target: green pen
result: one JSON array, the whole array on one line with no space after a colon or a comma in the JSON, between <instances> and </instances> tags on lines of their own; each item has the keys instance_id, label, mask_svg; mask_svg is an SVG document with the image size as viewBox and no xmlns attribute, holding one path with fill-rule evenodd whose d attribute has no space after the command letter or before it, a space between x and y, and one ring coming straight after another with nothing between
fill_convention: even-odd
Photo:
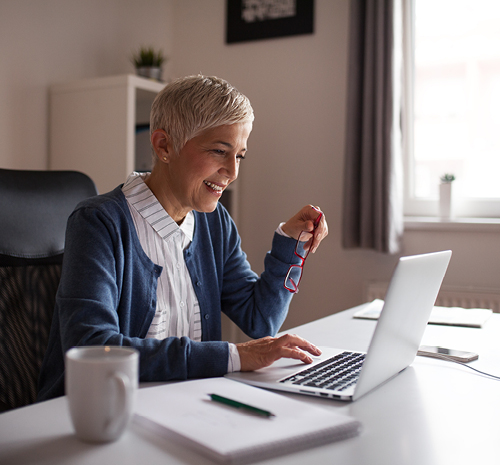
<instances>
[{"instance_id":1,"label":"green pen","mask_svg":"<svg viewBox=\"0 0 500 465\"><path fill-rule=\"evenodd\" d=\"M210 396L211 400L234 408L243 409L249 412L258 414L263 416L270 417L276 416L269 411L265 410L255 407L233 400L227 398L216 394L207 394Z\"/></svg>"}]
</instances>

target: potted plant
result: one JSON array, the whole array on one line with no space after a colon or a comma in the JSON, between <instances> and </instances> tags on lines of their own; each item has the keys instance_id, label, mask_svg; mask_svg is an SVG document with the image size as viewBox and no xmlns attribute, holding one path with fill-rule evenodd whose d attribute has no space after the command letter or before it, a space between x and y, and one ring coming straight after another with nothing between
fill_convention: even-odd
<instances>
[{"instance_id":1,"label":"potted plant","mask_svg":"<svg viewBox=\"0 0 500 465\"><path fill-rule=\"evenodd\" d=\"M447 173L440 177L440 181L441 179L439 194L440 192L439 203L439 207L441 219L445 220L449 220L452 216L452 183L455 179L455 175Z\"/></svg>"},{"instance_id":2,"label":"potted plant","mask_svg":"<svg viewBox=\"0 0 500 465\"><path fill-rule=\"evenodd\" d=\"M162 65L166 62L166 58L163 54L162 50L155 51L153 47L141 47L137 52L133 54L131 60L135 67L138 75L141 76L161 81L162 69Z\"/></svg>"}]
</instances>

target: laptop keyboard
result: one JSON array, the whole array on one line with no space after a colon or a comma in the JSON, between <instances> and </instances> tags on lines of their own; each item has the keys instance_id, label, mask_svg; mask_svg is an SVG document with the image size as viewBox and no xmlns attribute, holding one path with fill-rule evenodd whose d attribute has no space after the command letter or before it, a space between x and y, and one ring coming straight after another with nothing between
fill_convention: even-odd
<instances>
[{"instance_id":1,"label":"laptop keyboard","mask_svg":"<svg viewBox=\"0 0 500 465\"><path fill-rule=\"evenodd\" d=\"M289 377L280 380L281 383L291 383L296 385L321 388L330 390L341 391L356 383L366 354L345 351L318 364L313 367L305 369Z\"/></svg>"}]
</instances>

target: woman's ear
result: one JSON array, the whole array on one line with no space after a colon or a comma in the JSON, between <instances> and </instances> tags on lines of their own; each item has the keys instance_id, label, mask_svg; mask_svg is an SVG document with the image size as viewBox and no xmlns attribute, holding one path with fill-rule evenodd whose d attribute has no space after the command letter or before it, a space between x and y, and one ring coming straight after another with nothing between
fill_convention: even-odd
<instances>
[{"instance_id":1,"label":"woman's ear","mask_svg":"<svg viewBox=\"0 0 500 465\"><path fill-rule=\"evenodd\" d=\"M156 129L151 135L151 143L155 153L158 160L164 163L168 163L173 153L169 137L165 131L161 129Z\"/></svg>"}]
</instances>

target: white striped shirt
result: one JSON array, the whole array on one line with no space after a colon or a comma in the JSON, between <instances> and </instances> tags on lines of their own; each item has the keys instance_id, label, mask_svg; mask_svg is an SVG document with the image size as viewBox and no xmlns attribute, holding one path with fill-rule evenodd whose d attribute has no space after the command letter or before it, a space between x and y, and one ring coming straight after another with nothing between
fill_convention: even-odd
<instances>
[{"instance_id":1,"label":"white striped shirt","mask_svg":"<svg viewBox=\"0 0 500 465\"><path fill-rule=\"evenodd\" d=\"M202 331L199 305L185 261L183 252L189 245L193 239L195 216L190 211L180 226L171 218L145 183L144 178L147 174L134 172L129 176L122 189L127 201L141 245L149 258L155 263L163 267L158 283L155 315L146 337L160 339L185 336L195 341L202 341ZM236 346L230 343L230 355L228 363L228 371L236 371L240 369L240 361Z\"/></svg>"},{"instance_id":2,"label":"white striped shirt","mask_svg":"<svg viewBox=\"0 0 500 465\"><path fill-rule=\"evenodd\" d=\"M156 312L146 337L151 338L162 339L173 336L180 337L185 336L196 341L201 341L201 325L199 304L184 260L183 251L191 243L194 230L194 216L191 211L180 226L171 218L145 183L142 176L138 173L132 173L122 188L124 194L128 202L129 207L140 242L147 256L155 263L163 267L163 271L158 279Z\"/></svg>"}]
</instances>

